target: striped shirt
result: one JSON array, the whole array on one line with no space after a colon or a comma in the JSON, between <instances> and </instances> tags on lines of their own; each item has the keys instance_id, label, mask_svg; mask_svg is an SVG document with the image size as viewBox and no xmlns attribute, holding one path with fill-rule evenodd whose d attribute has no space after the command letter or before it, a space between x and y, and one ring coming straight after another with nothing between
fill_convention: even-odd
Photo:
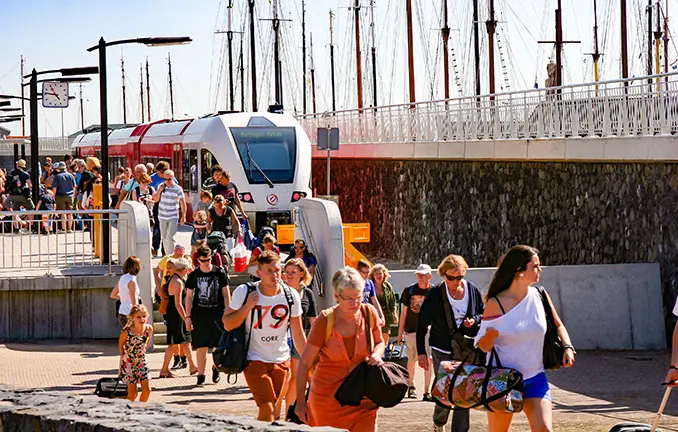
<instances>
[{"instance_id":1,"label":"striped shirt","mask_svg":"<svg viewBox=\"0 0 678 432\"><path fill-rule=\"evenodd\" d=\"M176 184L171 187L167 187L166 184L161 194L159 202L158 213L158 220L166 220L179 219L179 215L180 207L179 202L184 196L183 189Z\"/></svg>"}]
</instances>

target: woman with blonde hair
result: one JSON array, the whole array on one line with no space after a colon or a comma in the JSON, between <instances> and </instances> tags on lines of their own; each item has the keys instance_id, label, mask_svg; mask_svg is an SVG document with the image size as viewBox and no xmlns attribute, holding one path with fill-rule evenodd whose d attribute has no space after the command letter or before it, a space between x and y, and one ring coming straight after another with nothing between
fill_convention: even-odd
<instances>
[{"instance_id":1,"label":"woman with blonde hair","mask_svg":"<svg viewBox=\"0 0 678 432\"><path fill-rule=\"evenodd\" d=\"M371 305L362 303L365 282L357 271L349 266L336 271L332 279L332 287L337 305L322 312L313 325L299 363L297 375L301 377L307 376L312 365L319 359L312 377L308 401L302 397L298 398L296 412L300 420L311 426L329 426L348 430L352 432L375 431L377 426L377 404L364 397L359 406L341 406L334 396L337 390L355 367L365 361L372 365L379 366L383 364L384 343L381 330L377 325L377 310ZM306 382L300 378L297 382L297 395L305 394Z\"/></svg>"},{"instance_id":2,"label":"woman with blonde hair","mask_svg":"<svg viewBox=\"0 0 678 432\"><path fill-rule=\"evenodd\" d=\"M370 269L368 279L374 283L376 295L384 317L384 324L382 327L382 331L385 344L389 342L391 326L398 323L396 308L396 303L395 294L392 286L388 281L390 275L387 268L382 264L377 264Z\"/></svg>"},{"instance_id":3,"label":"woman with blonde hair","mask_svg":"<svg viewBox=\"0 0 678 432\"><path fill-rule=\"evenodd\" d=\"M301 258L293 258L286 262L283 268L283 272L287 285L296 290L300 295L302 311L302 324L304 331L307 336L318 315L317 304L313 292L308 286L311 282L313 277ZM286 407L290 407L295 403L297 396L296 390L297 369L301 355L296 350L293 343L291 334L288 330L288 344L290 348L291 358L291 375L288 389L285 396ZM291 413L288 409L287 417L289 420Z\"/></svg>"}]
</instances>

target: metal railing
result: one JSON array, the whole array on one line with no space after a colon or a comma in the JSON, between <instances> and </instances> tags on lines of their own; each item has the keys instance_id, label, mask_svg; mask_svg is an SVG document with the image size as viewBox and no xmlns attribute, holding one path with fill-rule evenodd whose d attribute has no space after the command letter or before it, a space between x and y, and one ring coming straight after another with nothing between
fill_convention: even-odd
<instances>
[{"instance_id":1,"label":"metal railing","mask_svg":"<svg viewBox=\"0 0 678 432\"><path fill-rule=\"evenodd\" d=\"M130 255L125 251L118 251L118 245L123 236L128 236L129 231L125 219L119 217L125 210L93 210L79 211L23 211L0 211L0 270L44 269L48 275L57 269L91 266L107 265L110 274L112 264L120 262L119 254ZM111 245L108 263L104 264L101 254L102 215L108 214L111 219L110 227ZM122 243L129 245L128 241Z\"/></svg>"},{"instance_id":2,"label":"metal railing","mask_svg":"<svg viewBox=\"0 0 678 432\"><path fill-rule=\"evenodd\" d=\"M302 232L302 237L308 246L309 252L314 253L315 251L317 258L317 250L312 233L308 226L303 210L299 207L296 207L293 211L293 218L295 225L299 226ZM318 293L318 295L323 296L324 294L324 287L323 283L324 281L321 263L316 261L315 272L312 284L312 288L314 292Z\"/></svg>"},{"instance_id":3,"label":"metal railing","mask_svg":"<svg viewBox=\"0 0 678 432\"><path fill-rule=\"evenodd\" d=\"M49 156L58 155L63 155L72 152L72 147L73 139L67 136L61 137L39 137L39 147L41 154L51 155ZM0 155L13 155L13 143L9 144L4 144L0 141ZM29 144L25 144L28 149ZM30 137L26 137L27 141Z\"/></svg>"},{"instance_id":4,"label":"metal railing","mask_svg":"<svg viewBox=\"0 0 678 432\"><path fill-rule=\"evenodd\" d=\"M413 143L552 138L649 136L674 134L678 132L678 72L624 80L619 80L469 97L368 108L305 115L297 118L313 142L317 142L317 127L340 127L340 142L346 144Z\"/></svg>"}]
</instances>

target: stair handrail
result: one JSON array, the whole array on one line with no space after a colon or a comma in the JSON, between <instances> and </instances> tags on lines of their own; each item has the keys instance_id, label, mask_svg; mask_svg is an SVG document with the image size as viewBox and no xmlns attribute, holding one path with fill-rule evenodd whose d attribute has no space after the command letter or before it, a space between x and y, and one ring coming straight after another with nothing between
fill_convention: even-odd
<instances>
[{"instance_id":1,"label":"stair handrail","mask_svg":"<svg viewBox=\"0 0 678 432\"><path fill-rule=\"evenodd\" d=\"M295 219L295 224L298 224L310 253L317 251L312 233L309 228L302 208L297 207L294 209ZM316 258L316 269L312 284L312 289L317 292L320 297L324 296L322 267L315 254Z\"/></svg>"}]
</instances>

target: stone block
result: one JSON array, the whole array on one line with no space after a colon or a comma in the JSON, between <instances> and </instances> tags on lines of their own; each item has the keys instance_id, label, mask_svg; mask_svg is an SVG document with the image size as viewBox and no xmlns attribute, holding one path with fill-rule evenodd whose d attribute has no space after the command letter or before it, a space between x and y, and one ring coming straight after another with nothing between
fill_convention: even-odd
<instances>
[{"instance_id":1,"label":"stone block","mask_svg":"<svg viewBox=\"0 0 678 432\"><path fill-rule=\"evenodd\" d=\"M112 400L88 396L73 396L60 393L37 390L18 389L0 384L0 431L40 432L45 431L108 432L132 432L151 431L155 432L192 431L214 432L219 431L273 431L277 432L298 431L314 431L323 432L340 431L333 428L313 428L303 425L288 424L283 422L265 423L246 417L216 415L204 413L196 413L159 404L132 403L125 400Z\"/></svg>"}]
</instances>

